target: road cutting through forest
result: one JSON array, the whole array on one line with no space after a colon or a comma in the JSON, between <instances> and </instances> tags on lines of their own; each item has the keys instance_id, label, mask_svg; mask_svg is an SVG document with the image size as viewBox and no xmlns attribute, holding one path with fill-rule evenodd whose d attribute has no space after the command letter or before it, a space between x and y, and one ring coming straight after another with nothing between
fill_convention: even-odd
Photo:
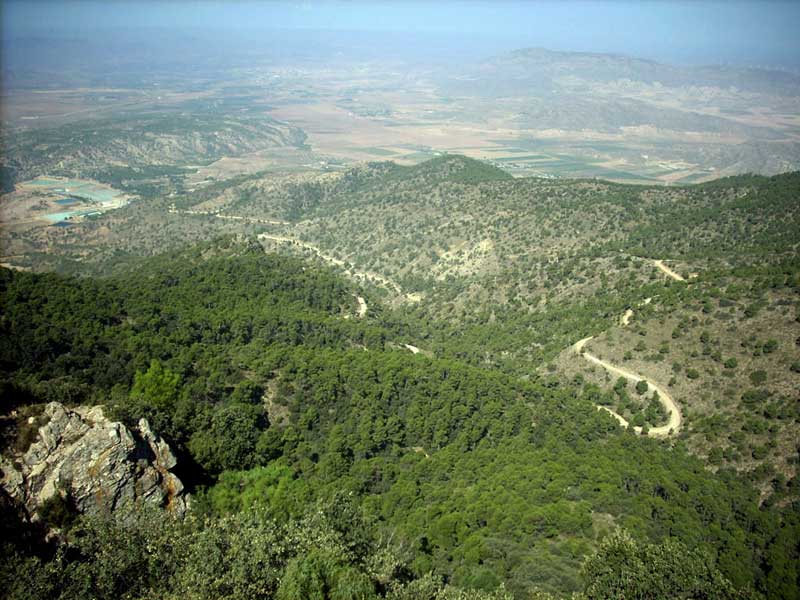
<instances>
[{"instance_id":1,"label":"road cutting through forest","mask_svg":"<svg viewBox=\"0 0 800 600\"><path fill-rule=\"evenodd\" d=\"M345 267L345 262L339 259L324 253L317 247L311 244L293 238L268 234L260 234L258 239L265 239L281 243L286 243L313 251L319 258L336 266L341 267ZM399 285L384 277L375 273L369 272L363 272L347 269L346 268L345 273L351 276L364 280L370 280L391 288L395 290L398 294L402 294L402 290ZM355 295L358 305L356 316L361 319L366 316L368 309L368 305L363 297ZM403 344L402 346L413 354L417 354L423 351L419 348L410 344ZM413 294L405 294L409 297Z\"/></svg>"},{"instance_id":2,"label":"road cutting through forest","mask_svg":"<svg viewBox=\"0 0 800 600\"><path fill-rule=\"evenodd\" d=\"M682 417L679 406L668 392L660 385L648 378L624 369L606 361L586 351L584 347L595 336L590 336L577 341L572 347L573 351L578 355L612 373L636 383L643 381L648 385L648 389L657 393L659 401L669 416L668 423L648 429L648 435L655 437L666 437L678 432L682 423ZM653 264L676 281L686 281L681 276L664 265L662 261L656 260ZM625 428L630 426L629 422L622 416L606 406L597 405L598 410L603 410L609 413ZM620 323L623 327L628 325L634 313L633 308L628 308L620 318ZM653 299L648 297L639 306L648 305ZM641 435L643 427L634 426L634 431Z\"/></svg>"},{"instance_id":3,"label":"road cutting through forest","mask_svg":"<svg viewBox=\"0 0 800 600\"><path fill-rule=\"evenodd\" d=\"M685 279L679 274L665 265L663 260L654 260L655 266L667 275L673 279L677 281L685 281Z\"/></svg>"},{"instance_id":4,"label":"road cutting through forest","mask_svg":"<svg viewBox=\"0 0 800 600\"><path fill-rule=\"evenodd\" d=\"M678 432L682 423L682 417L679 406L672 397L663 387L651 380L641 375L628 371L601 359L585 350L585 346L594 336L590 336L575 343L572 348L574 352L589 361L600 366L609 372L625 378L636 383L643 381L648 385L648 389L656 392L660 402L669 416L668 422L663 425L649 429L647 434L656 437L664 437ZM654 265L669 277L677 281L686 281L682 276L665 265L663 260L653 260ZM606 406L597 405L598 410L604 410L613 416L624 427L629 427L629 423L625 418ZM633 308L628 308L620 318L621 326L627 326L634 314ZM633 426L636 433L641 434L643 427ZM641 305L648 305L653 298L646 298Z\"/></svg>"},{"instance_id":5,"label":"road cutting through forest","mask_svg":"<svg viewBox=\"0 0 800 600\"><path fill-rule=\"evenodd\" d=\"M345 268L345 274L358 279L369 281L393 290L399 294L403 294L402 290L399 285L385 277L376 273L356 270L346 268L345 261L324 253L318 247L306 242L290 237L261 233L258 238L291 245L309 250L316 254L322 260L336 266Z\"/></svg>"},{"instance_id":6,"label":"road cutting through forest","mask_svg":"<svg viewBox=\"0 0 800 600\"><path fill-rule=\"evenodd\" d=\"M623 369L597 357L584 350L584 346L594 337L590 336L575 343L572 347L575 353L613 373L636 383L643 381L647 384L649 389L656 392L659 400L669 416L667 424L649 429L648 435L656 437L664 437L678 432L683 421L678 405L665 389L650 379ZM263 233L258 238L279 243L283 243L310 250L324 261L339 267L345 268L345 273L358 279L368 280L393 290L399 294L404 293L398 284L378 274L347 269L345 261L324 253L318 247L294 238ZM665 265L663 260L653 260L654 265L669 277L677 281L686 281L682 276ZM598 405L598 410L604 410L614 416L623 427L630 427L629 421L608 407ZM362 297L356 296L359 306L357 312L359 319L367 314L367 304ZM620 323L623 327L628 325L635 312L629 307L620 318ZM170 212L184 212L188 214L206 214L223 218L232 218L223 215L190 211L178 211L173 208ZM404 343L405 348L415 354L421 351L414 346ZM634 426L637 435L642 432L642 427ZM649 304L652 298L647 298L642 304Z\"/></svg>"},{"instance_id":7,"label":"road cutting through forest","mask_svg":"<svg viewBox=\"0 0 800 600\"><path fill-rule=\"evenodd\" d=\"M634 382L644 381L650 389L656 392L660 402L669 416L668 422L663 425L649 429L648 435L656 437L665 437L678 432L682 422L681 412L677 404L671 396L664 388L653 381L643 376L621 368L601 359L594 355L584 350L584 346L595 336L590 336L576 342L573 346L573 351L587 360L602 367L610 372ZM623 427L628 427L629 423L624 417L607 407L598 404L598 408L607 411L618 420ZM642 433L642 427L635 426L634 430L638 433Z\"/></svg>"},{"instance_id":8,"label":"road cutting through forest","mask_svg":"<svg viewBox=\"0 0 800 600\"><path fill-rule=\"evenodd\" d=\"M227 215L212 211L181 209L170 207L168 212L172 214L181 214L197 216L209 216L219 219L223 219L241 221L254 224L283 225L291 225L288 221L265 219L235 215Z\"/></svg>"},{"instance_id":9,"label":"road cutting through forest","mask_svg":"<svg viewBox=\"0 0 800 600\"><path fill-rule=\"evenodd\" d=\"M359 280L368 281L391 290L404 297L410 302L415 303L420 301L419 294L415 293L404 294L402 289L396 282L376 273L345 268L345 274ZM167 211L172 214L181 214L199 216L208 216L220 219L236 220L256 224L281 225L281 226L292 225L288 221L261 219L236 215L226 215L218 212L184 209L178 209L173 206ZM324 261L339 267L345 267L345 261L324 253L318 247L294 238L263 233L258 236L259 239L265 239L280 243L284 243L310 250Z\"/></svg>"}]
</instances>

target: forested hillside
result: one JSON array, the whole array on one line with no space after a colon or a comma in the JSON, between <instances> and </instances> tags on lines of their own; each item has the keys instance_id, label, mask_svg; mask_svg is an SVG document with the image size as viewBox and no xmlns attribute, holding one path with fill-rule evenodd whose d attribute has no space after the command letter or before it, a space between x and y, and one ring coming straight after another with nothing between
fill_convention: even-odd
<instances>
[{"instance_id":1,"label":"forested hillside","mask_svg":"<svg viewBox=\"0 0 800 600\"><path fill-rule=\"evenodd\" d=\"M678 435L713 468L727 466L748 472L766 497L797 474L799 323L798 316L799 177L796 172L773 177L740 176L694 186L636 186L593 180L513 178L498 168L457 155L444 155L409 168L389 162L364 164L336 174L248 174L143 202L63 228L44 228L44 233L12 235L11 245L22 253L13 264L78 273L121 273L141 259L192 240L209 240L221 234L240 233L256 236L267 250L304 257L329 266L383 300L402 333L395 345L408 344L430 355L495 368L517 377L550 376L588 385L586 392L639 426L654 427L666 417L656 401L638 393L622 396L613 389L617 377L576 357L571 347L588 336L597 336L586 349L671 391L684 416ZM630 325L621 326L621 318L629 312Z\"/></svg>"},{"instance_id":2,"label":"forested hillside","mask_svg":"<svg viewBox=\"0 0 800 600\"><path fill-rule=\"evenodd\" d=\"M206 197L202 206L250 219L269 217L293 223L261 236L270 248L331 256L352 270L379 273L390 283L383 291L397 306L416 345L441 356L453 356L477 365L489 364L518 375L555 371L587 378L607 393L615 382L599 369L592 375L568 350L577 340L616 327L625 311L637 307L632 327L622 329L613 354L593 343L619 364L626 362L673 390L685 412L684 435L699 455L709 458L712 466L726 465L749 471L765 492L796 473L797 403L798 323L797 318L798 174L770 178L743 176L697 186L673 188L623 185L596 181L511 179L498 169L457 156L445 156L411 168L381 162L312 180L271 181L266 189L259 177L237 183L223 195ZM635 395L623 399L627 416L641 426L648 404ZM697 327L704 338L693 347L682 334ZM451 330L458 330L461 344L452 344ZM733 441L709 440L721 432ZM663 414L651 411L650 427Z\"/></svg>"},{"instance_id":3,"label":"forested hillside","mask_svg":"<svg viewBox=\"0 0 800 600\"><path fill-rule=\"evenodd\" d=\"M800 2L461 1L457 2L124 2L0 2L0 600L800 600L800 36Z\"/></svg>"},{"instance_id":4,"label":"forested hillside","mask_svg":"<svg viewBox=\"0 0 800 600\"><path fill-rule=\"evenodd\" d=\"M584 383L529 371L523 378L514 361L499 369L483 357L482 337L445 319L428 321L427 339L417 329L428 317L384 305L380 288L363 289L329 269L293 258L266 253L254 238L227 238L138 262L122 274L98 280L0 270L0 356L3 414L16 410L16 423L4 419L4 447L19 447L30 434L29 420L47 401L106 405L113 416L131 425L144 416L179 454L178 473L193 495L191 516L181 523L156 514L126 521L60 518L62 543L57 550L37 539L36 532L4 510L4 586L11 597L373 598L475 598L459 588L524 598L535 592L603 598L618 593L628 573L637 572L642 590L684 590L684 597L796 597L800 520L795 502L760 503L760 492L730 468L711 473L680 439L664 443L624 431L613 417L595 408L596 399ZM462 179L469 185L505 184L490 171ZM797 477L783 481L775 498L798 498ZM430 351L414 354L403 345L430 342ZM442 178L423 170L414 172L422 182ZM610 322L623 298L605 309ZM660 281L639 284L668 291ZM781 286L797 284L784 275ZM398 177L392 168L382 178ZM595 293L598 310L604 297Z\"/></svg>"}]
</instances>

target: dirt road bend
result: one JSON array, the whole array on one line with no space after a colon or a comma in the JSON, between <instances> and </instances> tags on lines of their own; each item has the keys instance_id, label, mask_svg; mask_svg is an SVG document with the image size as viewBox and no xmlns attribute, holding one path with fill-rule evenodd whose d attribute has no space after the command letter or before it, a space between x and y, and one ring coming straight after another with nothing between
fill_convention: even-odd
<instances>
[{"instance_id":1,"label":"dirt road bend","mask_svg":"<svg viewBox=\"0 0 800 600\"><path fill-rule=\"evenodd\" d=\"M626 370L601 359L586 351L584 347L594 336L590 336L576 342L573 346L573 351L587 360L602 367L611 373L625 378L635 383L643 381L648 385L649 389L657 392L659 400L669 416L668 423L649 429L648 435L656 437L666 437L678 432L682 423L682 418L679 406L671 396L664 388L653 381L638 374ZM607 407L598 405L597 409L607 411L619 421L625 428L630 424L620 415ZM642 428L635 425L634 430L640 435Z\"/></svg>"},{"instance_id":2,"label":"dirt road bend","mask_svg":"<svg viewBox=\"0 0 800 600\"><path fill-rule=\"evenodd\" d=\"M257 238L291 245L312 251L317 256L324 261L339 267L345 267L346 263L342 260L327 254L320 250L317 246L294 238L263 233ZM398 284L383 276L376 273L351 269L346 269L345 273L354 278L364 281L369 281L392 290L401 295L403 292Z\"/></svg>"}]
</instances>

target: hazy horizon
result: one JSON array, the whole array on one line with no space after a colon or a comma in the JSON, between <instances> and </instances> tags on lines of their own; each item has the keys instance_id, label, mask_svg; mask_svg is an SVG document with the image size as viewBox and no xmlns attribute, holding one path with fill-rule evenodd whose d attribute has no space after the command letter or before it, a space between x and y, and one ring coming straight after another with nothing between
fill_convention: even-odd
<instances>
[{"instance_id":1,"label":"hazy horizon","mask_svg":"<svg viewBox=\"0 0 800 600\"><path fill-rule=\"evenodd\" d=\"M444 151L493 162L517 176L603 177L626 182L690 183L745 172L772 174L795 170L800 163L800 52L792 28L800 7L786 2L499 2L454 0L446 2L244 2L197 1L23 2L13 0L2 3L4 35L0 47L0 126L29 140L50 127L74 128L77 136L89 131L83 120L103 117L107 124L128 123L129 131L150 130L155 115L169 123L165 130L188 144L186 134L205 136L217 159L289 145L298 152L287 159L297 167L334 161L340 166L385 157L416 163ZM130 149L118 154L120 130L108 131L108 147L92 142L90 155L104 154L102 164L135 161L139 140L129 139ZM32 144L25 164L39 164L41 152ZM225 144L215 136L238 121ZM179 151L206 160L191 144ZM171 164L178 157L167 151L158 164ZM261 156L253 164L275 166L269 157ZM541 47L555 54L514 51Z\"/></svg>"},{"instance_id":2,"label":"hazy horizon","mask_svg":"<svg viewBox=\"0 0 800 600\"><path fill-rule=\"evenodd\" d=\"M260 40L260 35L297 32L299 37L330 33L332 38L352 36L353 40L379 36L386 44L410 36L423 41L426 48L470 57L500 53L519 48L538 47L561 51L614 53L675 64L725 64L790 69L800 69L800 45L796 40L796 23L800 22L800 4L789 2L518 2L453 1L441 2L197 2L191 1L115 2L26 2L7 0L3 1L2 36L5 43L22 38L90 39L97 35L124 34L139 41L147 31L171 32L176 36L219 36L219 42L241 44ZM374 45L375 54L380 55L382 48Z\"/></svg>"}]
</instances>

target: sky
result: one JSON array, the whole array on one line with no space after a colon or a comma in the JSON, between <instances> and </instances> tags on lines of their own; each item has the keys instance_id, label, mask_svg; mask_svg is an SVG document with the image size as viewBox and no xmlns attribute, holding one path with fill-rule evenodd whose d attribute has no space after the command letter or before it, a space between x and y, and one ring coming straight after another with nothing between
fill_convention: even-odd
<instances>
[{"instance_id":1,"label":"sky","mask_svg":"<svg viewBox=\"0 0 800 600\"><path fill-rule=\"evenodd\" d=\"M270 29L348 31L370 34L411 33L483 48L489 53L525 47L542 47L555 50L609 52L681 64L732 64L800 69L800 1L737 1L715 2L693 1L458 1L294 1L152 1L2 0L2 36L5 40L27 36L89 36L96 30L154 28L179 32L216 30L233 37L239 32L251 34Z\"/></svg>"}]
</instances>

